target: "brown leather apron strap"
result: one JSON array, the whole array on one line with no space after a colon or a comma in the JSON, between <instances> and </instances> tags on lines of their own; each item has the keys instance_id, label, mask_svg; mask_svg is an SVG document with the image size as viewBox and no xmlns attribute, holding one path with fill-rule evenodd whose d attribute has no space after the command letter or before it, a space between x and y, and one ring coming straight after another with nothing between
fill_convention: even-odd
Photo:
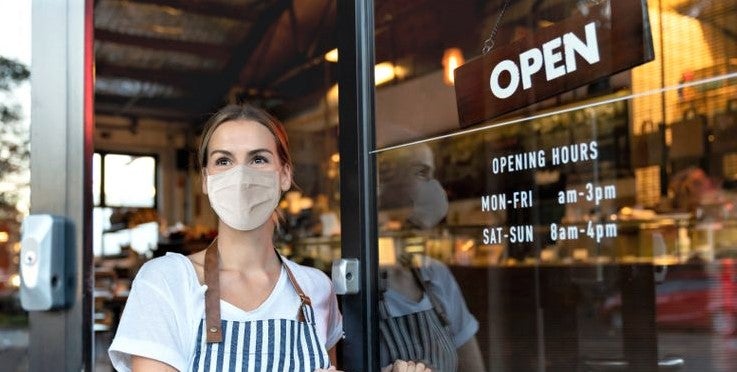
<instances>
[{"instance_id":1,"label":"brown leather apron strap","mask_svg":"<svg viewBox=\"0 0 737 372\"><path fill-rule=\"evenodd\" d=\"M207 289L205 295L205 309L207 342L222 342L222 337L220 307L219 262L219 253L216 238L208 247L205 254L204 272L205 282Z\"/></svg>"},{"instance_id":2,"label":"brown leather apron strap","mask_svg":"<svg viewBox=\"0 0 737 372\"><path fill-rule=\"evenodd\" d=\"M207 289L205 295L205 309L207 341L209 343L222 341L222 336L220 306L219 259L219 252L216 238L208 247L205 254L204 273ZM311 306L311 298L305 294L297 282L292 272L279 253L275 249L275 252L287 274L289 280L300 298L301 302L297 317L298 321L303 322L305 321L306 306Z\"/></svg>"},{"instance_id":3,"label":"brown leather apron strap","mask_svg":"<svg viewBox=\"0 0 737 372\"><path fill-rule=\"evenodd\" d=\"M305 322L305 313L306 309L305 306L311 306L311 301L310 297L305 294L299 285L294 276L292 272L288 266L283 260L280 254L277 251L276 253L284 268L291 283L298 295L301 301L300 307L298 313L297 318L299 322Z\"/></svg>"}]
</instances>

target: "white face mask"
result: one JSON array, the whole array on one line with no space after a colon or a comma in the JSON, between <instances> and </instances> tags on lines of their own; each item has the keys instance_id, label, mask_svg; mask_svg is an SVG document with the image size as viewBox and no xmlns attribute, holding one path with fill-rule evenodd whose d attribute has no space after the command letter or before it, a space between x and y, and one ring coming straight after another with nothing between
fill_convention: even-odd
<instances>
[{"instance_id":1,"label":"white face mask","mask_svg":"<svg viewBox=\"0 0 737 372\"><path fill-rule=\"evenodd\" d=\"M413 204L411 214L407 219L420 228L427 229L431 228L438 224L446 215L448 210L448 202L446 194L440 183L436 179L418 180L415 186L411 196Z\"/></svg>"},{"instance_id":2,"label":"white face mask","mask_svg":"<svg viewBox=\"0 0 737 372\"><path fill-rule=\"evenodd\" d=\"M223 222L234 229L246 231L254 229L264 224L270 217L277 206L280 198L279 175L277 171L253 170L242 164L219 174L207 175L207 190L210 203L213 209Z\"/></svg>"}]
</instances>

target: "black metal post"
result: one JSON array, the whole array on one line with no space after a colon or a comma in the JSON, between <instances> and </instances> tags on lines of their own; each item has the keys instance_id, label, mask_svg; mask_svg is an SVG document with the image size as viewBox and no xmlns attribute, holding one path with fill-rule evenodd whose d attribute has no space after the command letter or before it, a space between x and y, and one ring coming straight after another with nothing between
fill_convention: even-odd
<instances>
[{"instance_id":1,"label":"black metal post","mask_svg":"<svg viewBox=\"0 0 737 372\"><path fill-rule=\"evenodd\" d=\"M360 262L360 275L361 291L356 294L343 296L342 300L346 338L343 344L343 359L340 367L347 371L378 371L378 340L377 305L378 261L375 192L375 164L374 155L370 153L375 147L374 118L374 28L372 0L337 1L338 48L339 52L339 130L342 252L343 258L358 258Z\"/></svg>"}]
</instances>

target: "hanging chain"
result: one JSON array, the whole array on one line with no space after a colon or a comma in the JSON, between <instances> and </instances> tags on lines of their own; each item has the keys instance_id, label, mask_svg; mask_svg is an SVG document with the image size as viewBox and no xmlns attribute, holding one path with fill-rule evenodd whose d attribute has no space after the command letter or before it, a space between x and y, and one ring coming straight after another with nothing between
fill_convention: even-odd
<instances>
[{"instance_id":1,"label":"hanging chain","mask_svg":"<svg viewBox=\"0 0 737 372\"><path fill-rule=\"evenodd\" d=\"M482 55L486 55L493 49L495 42L495 37L502 18L509 5L510 0L505 0L505 1L501 10L494 26L488 38L484 41L482 49ZM589 5L598 5L607 0L586 0L580 2L586 3Z\"/></svg>"},{"instance_id":2,"label":"hanging chain","mask_svg":"<svg viewBox=\"0 0 737 372\"><path fill-rule=\"evenodd\" d=\"M495 41L494 40L500 24L502 18L511 0L505 0L505 1L501 10L494 26L488 38L484 42L482 50L482 55L486 55L493 49Z\"/></svg>"}]
</instances>

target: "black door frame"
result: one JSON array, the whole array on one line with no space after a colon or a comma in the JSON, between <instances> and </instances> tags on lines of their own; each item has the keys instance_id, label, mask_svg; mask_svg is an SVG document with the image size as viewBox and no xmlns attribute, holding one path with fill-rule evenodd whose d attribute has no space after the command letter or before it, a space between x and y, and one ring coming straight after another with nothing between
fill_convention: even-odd
<instances>
[{"instance_id":1,"label":"black door frame","mask_svg":"<svg viewBox=\"0 0 737 372\"><path fill-rule=\"evenodd\" d=\"M375 157L371 152L375 149L374 112L374 0L357 0L353 1L337 1L337 22L339 61L339 133L342 258L358 258L360 265L360 293L342 296L342 305L346 337L342 346L343 356L340 366L347 371L375 371L379 369L378 350L378 261L376 216Z\"/></svg>"}]
</instances>

